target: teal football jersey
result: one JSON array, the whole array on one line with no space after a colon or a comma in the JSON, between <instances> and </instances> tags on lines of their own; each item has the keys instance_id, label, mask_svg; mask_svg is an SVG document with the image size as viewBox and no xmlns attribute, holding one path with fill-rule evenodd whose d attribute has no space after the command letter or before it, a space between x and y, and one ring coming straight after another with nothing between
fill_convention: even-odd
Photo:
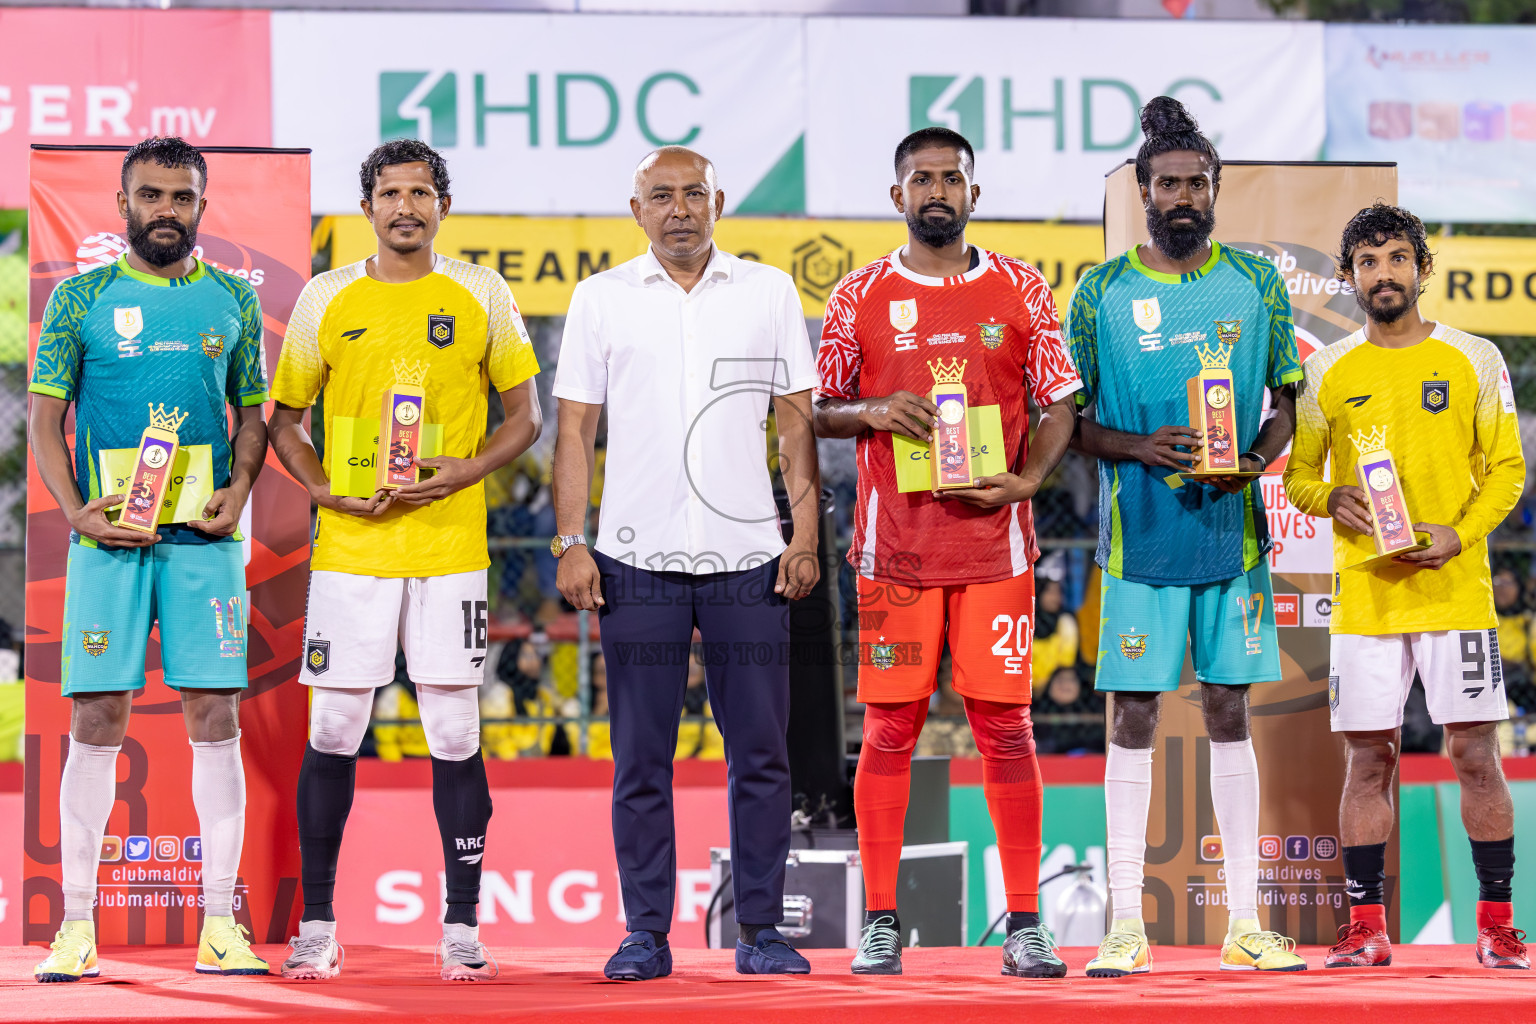
<instances>
[{"instance_id":1,"label":"teal football jersey","mask_svg":"<svg viewBox=\"0 0 1536 1024\"><path fill-rule=\"evenodd\" d=\"M1072 354L1084 383L1078 402L1094 402L1097 422L1112 429L1146 435L1165 425L1186 425L1189 419L1186 382L1203 368L1199 352L1227 354L1235 386L1238 452L1250 450L1258 434L1266 389L1301 380L1291 308L1284 282L1269 260L1213 242L1211 258L1196 271L1176 276L1147 269L1134 249L1090 270L1077 284L1070 304L1068 328ZM1100 460L1098 565L1114 577L1152 585L1194 585L1232 579L1257 565L1271 546L1258 480L1239 493L1227 494L1205 484L1185 483L1169 468Z\"/></svg>"},{"instance_id":2,"label":"teal football jersey","mask_svg":"<svg viewBox=\"0 0 1536 1024\"><path fill-rule=\"evenodd\" d=\"M231 465L230 429L225 405L251 406L268 398L260 303L248 282L200 263L185 278L165 279L140 273L123 260L60 282L54 290L45 309L30 391L75 402L75 469L77 486L87 502L103 495L98 452L105 449L137 448L153 403L187 415L178 432L181 446L211 445L215 489L228 485ZM161 527L162 542L203 543L211 538L188 526Z\"/></svg>"}]
</instances>

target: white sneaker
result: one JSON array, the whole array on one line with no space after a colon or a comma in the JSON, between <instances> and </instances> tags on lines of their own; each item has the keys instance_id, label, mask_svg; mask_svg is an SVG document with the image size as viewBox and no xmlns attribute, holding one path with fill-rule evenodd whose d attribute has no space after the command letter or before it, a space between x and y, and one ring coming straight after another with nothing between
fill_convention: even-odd
<instances>
[{"instance_id":1,"label":"white sneaker","mask_svg":"<svg viewBox=\"0 0 1536 1024\"><path fill-rule=\"evenodd\" d=\"M344 950L335 939L336 923L332 921L306 921L300 923L300 934L290 939L291 954L282 965L280 974L285 978L300 980L322 980L332 978L339 974L344 962Z\"/></svg>"},{"instance_id":2,"label":"white sneaker","mask_svg":"<svg viewBox=\"0 0 1536 1024\"><path fill-rule=\"evenodd\" d=\"M444 935L437 945L436 958L441 964L441 979L448 981L476 981L494 979L499 973L499 967L487 948L478 939L478 926L445 923L443 927Z\"/></svg>"}]
</instances>

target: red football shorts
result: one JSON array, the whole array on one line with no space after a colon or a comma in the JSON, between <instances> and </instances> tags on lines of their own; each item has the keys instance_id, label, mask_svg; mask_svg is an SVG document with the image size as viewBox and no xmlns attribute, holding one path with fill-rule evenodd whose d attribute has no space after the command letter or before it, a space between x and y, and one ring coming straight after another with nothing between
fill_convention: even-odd
<instances>
[{"instance_id":1,"label":"red football shorts","mask_svg":"<svg viewBox=\"0 0 1536 1024\"><path fill-rule=\"evenodd\" d=\"M986 583L920 588L857 577L860 654L857 697L862 703L897 703L929 698L937 688L937 671L946 639L951 653L954 691L963 696L1010 704L1031 703L1031 657L1034 613L1033 574L1028 571L1012 578Z\"/></svg>"}]
</instances>

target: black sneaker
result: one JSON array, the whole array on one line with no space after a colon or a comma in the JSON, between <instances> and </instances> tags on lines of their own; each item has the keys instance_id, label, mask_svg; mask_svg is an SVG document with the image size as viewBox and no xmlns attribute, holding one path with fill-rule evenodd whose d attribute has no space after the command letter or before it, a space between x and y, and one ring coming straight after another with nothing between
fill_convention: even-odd
<instances>
[{"instance_id":1,"label":"black sneaker","mask_svg":"<svg viewBox=\"0 0 1536 1024\"><path fill-rule=\"evenodd\" d=\"M1067 968L1057 955L1055 941L1048 927L1043 924L1037 926L1024 928L1010 934L1004 943L1002 974L1018 977L1035 978L1062 978L1066 976Z\"/></svg>"},{"instance_id":2,"label":"black sneaker","mask_svg":"<svg viewBox=\"0 0 1536 1024\"><path fill-rule=\"evenodd\" d=\"M858 951L851 965L852 974L899 975L903 974L901 961L902 941L896 926L896 918L892 915L882 915L862 929Z\"/></svg>"}]
</instances>

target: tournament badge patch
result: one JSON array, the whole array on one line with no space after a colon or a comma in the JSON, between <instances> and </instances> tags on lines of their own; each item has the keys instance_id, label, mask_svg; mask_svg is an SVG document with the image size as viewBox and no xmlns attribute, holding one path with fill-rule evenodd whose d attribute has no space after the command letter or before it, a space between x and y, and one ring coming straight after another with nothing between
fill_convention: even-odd
<instances>
[{"instance_id":1,"label":"tournament badge patch","mask_svg":"<svg viewBox=\"0 0 1536 1024\"><path fill-rule=\"evenodd\" d=\"M1133 322L1144 332L1149 333L1156 331L1161 323L1161 314L1159 300L1155 297L1148 299L1135 299L1131 300Z\"/></svg>"},{"instance_id":2,"label":"tournament badge patch","mask_svg":"<svg viewBox=\"0 0 1536 1024\"><path fill-rule=\"evenodd\" d=\"M1424 409L1433 414L1438 414L1449 406L1449 381L1439 380L1437 381L1426 381L1422 383L1421 405Z\"/></svg>"},{"instance_id":3,"label":"tournament badge patch","mask_svg":"<svg viewBox=\"0 0 1536 1024\"><path fill-rule=\"evenodd\" d=\"M1337 711L1339 703L1339 676L1330 674L1329 678L1328 697L1330 709L1333 711Z\"/></svg>"},{"instance_id":4,"label":"tournament badge patch","mask_svg":"<svg viewBox=\"0 0 1536 1024\"><path fill-rule=\"evenodd\" d=\"M1219 341L1225 344L1235 344L1240 341L1242 325L1242 319L1235 320L1217 320L1213 321L1216 328Z\"/></svg>"},{"instance_id":5,"label":"tournament badge patch","mask_svg":"<svg viewBox=\"0 0 1536 1024\"><path fill-rule=\"evenodd\" d=\"M225 346L225 335L205 332L200 332L202 350L211 359L217 358L223 353Z\"/></svg>"},{"instance_id":6,"label":"tournament badge patch","mask_svg":"<svg viewBox=\"0 0 1536 1024\"><path fill-rule=\"evenodd\" d=\"M82 630L82 642L84 650L95 658L108 650L110 630Z\"/></svg>"},{"instance_id":7,"label":"tournament badge patch","mask_svg":"<svg viewBox=\"0 0 1536 1024\"><path fill-rule=\"evenodd\" d=\"M879 642L870 644L870 656L871 664L882 670L887 670L895 666L896 660L896 643L885 643L885 639L882 635Z\"/></svg>"},{"instance_id":8,"label":"tournament badge patch","mask_svg":"<svg viewBox=\"0 0 1536 1024\"><path fill-rule=\"evenodd\" d=\"M1148 634L1120 634L1120 650L1123 656L1129 660L1135 660L1146 654Z\"/></svg>"},{"instance_id":9,"label":"tournament badge patch","mask_svg":"<svg viewBox=\"0 0 1536 1024\"><path fill-rule=\"evenodd\" d=\"M428 342L439 349L445 348L454 343L455 319L454 315L434 314L429 314L428 321Z\"/></svg>"},{"instance_id":10,"label":"tournament badge patch","mask_svg":"<svg viewBox=\"0 0 1536 1024\"><path fill-rule=\"evenodd\" d=\"M915 298L900 300L891 300L889 304L889 319L892 327L899 332L907 332L912 330L918 319L918 313Z\"/></svg>"},{"instance_id":11,"label":"tournament badge patch","mask_svg":"<svg viewBox=\"0 0 1536 1024\"><path fill-rule=\"evenodd\" d=\"M995 323L977 323L980 334L980 340L990 350L994 350L1001 346L1004 340L1005 324Z\"/></svg>"},{"instance_id":12,"label":"tournament badge patch","mask_svg":"<svg viewBox=\"0 0 1536 1024\"><path fill-rule=\"evenodd\" d=\"M306 643L305 664L312 675L320 675L329 669L329 654L330 640L309 639Z\"/></svg>"}]
</instances>

